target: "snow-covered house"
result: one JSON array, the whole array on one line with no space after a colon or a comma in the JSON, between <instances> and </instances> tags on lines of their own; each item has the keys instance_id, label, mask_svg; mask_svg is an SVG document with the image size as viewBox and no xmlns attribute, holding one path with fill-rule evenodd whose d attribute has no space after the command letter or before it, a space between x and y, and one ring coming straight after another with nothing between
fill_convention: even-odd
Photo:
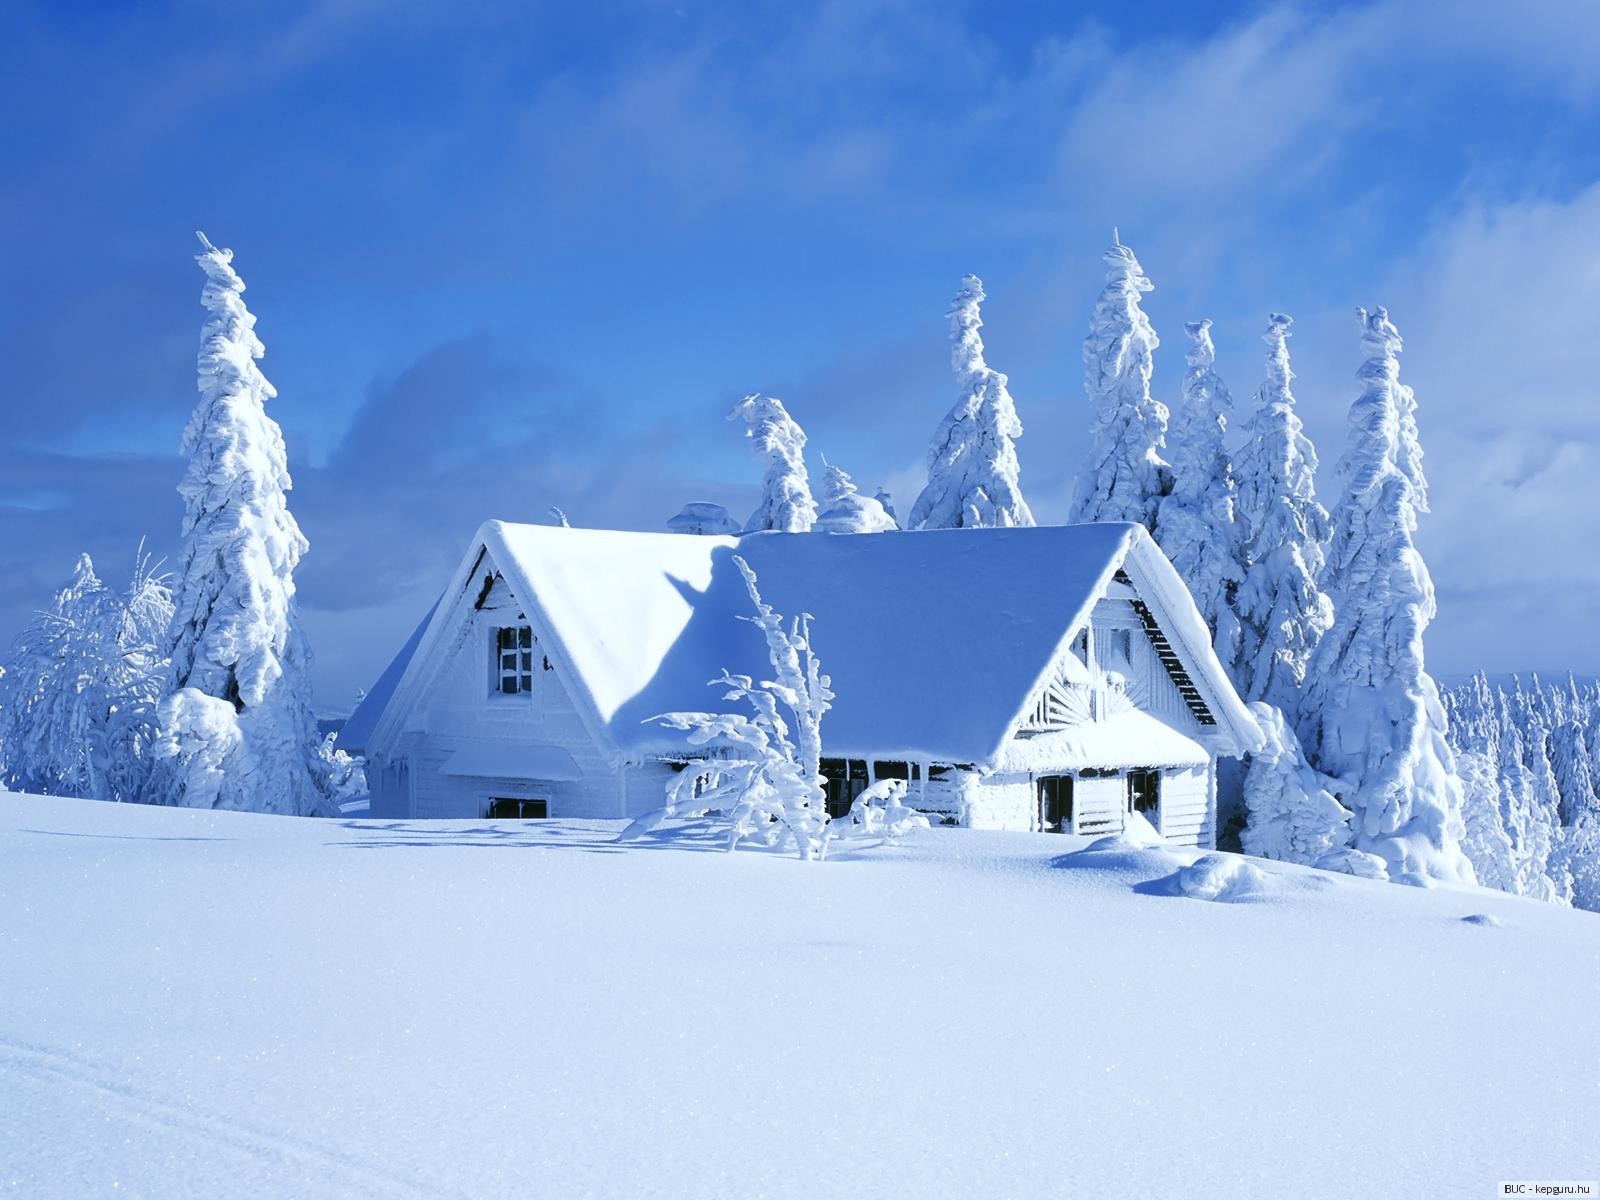
<instances>
[{"instance_id":1,"label":"snow-covered house","mask_svg":"<svg viewBox=\"0 0 1600 1200\"><path fill-rule=\"evenodd\" d=\"M695 754L680 733L649 720L668 711L718 711L723 692L706 684L724 668L761 679L768 671L763 638L749 622L750 601L733 560L737 553L755 569L763 595L781 614L812 613L812 642L837 696L822 725L823 769L836 813L876 778L906 778L909 803L949 822L990 829L1102 832L1120 829L1127 811L1140 810L1171 840L1207 847L1215 840L1215 759L1251 749L1260 733L1213 653L1210 636L1178 575L1141 526L1129 524L891 532L863 535L756 533L739 537L621 532L488 522L477 532L443 596L346 725L340 746L367 755L374 817L626 817L661 807L666 782Z\"/></svg>"}]
</instances>

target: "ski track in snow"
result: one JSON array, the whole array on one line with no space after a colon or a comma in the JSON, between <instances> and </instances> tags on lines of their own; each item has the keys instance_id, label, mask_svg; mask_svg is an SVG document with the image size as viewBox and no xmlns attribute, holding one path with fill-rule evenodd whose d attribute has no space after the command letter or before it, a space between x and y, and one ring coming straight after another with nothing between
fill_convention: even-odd
<instances>
[{"instance_id":1,"label":"ski track in snow","mask_svg":"<svg viewBox=\"0 0 1600 1200\"><path fill-rule=\"evenodd\" d=\"M159 1094L119 1076L113 1068L81 1054L38 1046L0 1034L0 1075L16 1074L53 1088L91 1092L93 1104L114 1109L117 1117L204 1147L223 1149L251 1162L290 1168L306 1181L317 1180L314 1191L299 1194L364 1197L380 1200L464 1200L467 1194L433 1183L424 1185L333 1148L301 1138L287 1136Z\"/></svg>"}]
</instances>

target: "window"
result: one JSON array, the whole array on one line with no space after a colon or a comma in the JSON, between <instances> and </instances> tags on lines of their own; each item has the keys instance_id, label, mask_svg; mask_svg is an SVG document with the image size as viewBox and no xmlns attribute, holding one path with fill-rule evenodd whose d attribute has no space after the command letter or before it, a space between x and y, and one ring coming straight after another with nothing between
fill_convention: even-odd
<instances>
[{"instance_id":1,"label":"window","mask_svg":"<svg viewBox=\"0 0 1600 1200\"><path fill-rule=\"evenodd\" d=\"M530 693L533 689L534 644L535 640L530 626L499 627L494 633L495 655L494 687L500 694L513 695Z\"/></svg>"},{"instance_id":2,"label":"window","mask_svg":"<svg viewBox=\"0 0 1600 1200\"><path fill-rule=\"evenodd\" d=\"M827 806L830 817L841 818L848 815L855 799L868 787L867 766L865 760L850 760L825 758L820 760L819 767L825 781L827 796Z\"/></svg>"},{"instance_id":3,"label":"window","mask_svg":"<svg viewBox=\"0 0 1600 1200\"><path fill-rule=\"evenodd\" d=\"M1132 657L1132 629L1120 628L1107 631L1105 642L1103 660L1100 665L1105 668L1125 671L1131 667Z\"/></svg>"},{"instance_id":4,"label":"window","mask_svg":"<svg viewBox=\"0 0 1600 1200\"><path fill-rule=\"evenodd\" d=\"M493 820L521 820L544 819L548 817L548 801L544 799L490 798L486 807L485 818Z\"/></svg>"},{"instance_id":5,"label":"window","mask_svg":"<svg viewBox=\"0 0 1600 1200\"><path fill-rule=\"evenodd\" d=\"M878 761L873 764L873 779L878 780L892 779L913 782L920 780L920 764L900 761Z\"/></svg>"},{"instance_id":6,"label":"window","mask_svg":"<svg viewBox=\"0 0 1600 1200\"><path fill-rule=\"evenodd\" d=\"M1039 816L1041 829L1048 832L1070 833L1073 829L1073 779L1069 776L1044 776L1037 780L1039 803Z\"/></svg>"},{"instance_id":7,"label":"window","mask_svg":"<svg viewBox=\"0 0 1600 1200\"><path fill-rule=\"evenodd\" d=\"M1154 825L1156 821L1159 801L1159 772L1152 769L1129 770L1127 776L1128 802L1128 811L1143 813Z\"/></svg>"}]
</instances>

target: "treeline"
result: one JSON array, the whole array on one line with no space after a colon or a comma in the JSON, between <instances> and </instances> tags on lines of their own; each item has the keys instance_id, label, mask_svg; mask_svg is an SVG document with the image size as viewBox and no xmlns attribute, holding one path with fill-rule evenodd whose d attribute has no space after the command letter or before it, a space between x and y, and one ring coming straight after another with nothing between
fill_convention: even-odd
<instances>
[{"instance_id":1,"label":"treeline","mask_svg":"<svg viewBox=\"0 0 1600 1200\"><path fill-rule=\"evenodd\" d=\"M1534 674L1526 683L1514 677L1509 688L1491 683L1483 673L1442 693L1465 795L1466 845L1481 883L1515 893L1600 911L1600 759L1600 683L1580 684L1571 676L1562 684L1545 684Z\"/></svg>"}]
</instances>

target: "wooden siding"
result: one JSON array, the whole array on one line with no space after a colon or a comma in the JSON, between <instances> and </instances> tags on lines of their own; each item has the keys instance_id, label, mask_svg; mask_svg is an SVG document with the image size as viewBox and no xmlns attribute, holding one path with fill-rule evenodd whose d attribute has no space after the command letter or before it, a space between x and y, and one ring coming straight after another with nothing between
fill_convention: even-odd
<instances>
[{"instance_id":1,"label":"wooden siding","mask_svg":"<svg viewBox=\"0 0 1600 1200\"><path fill-rule=\"evenodd\" d=\"M1127 805L1127 787L1125 778L1119 775L1107 778L1076 778L1074 786L1074 833L1093 836L1121 832Z\"/></svg>"},{"instance_id":2,"label":"wooden siding","mask_svg":"<svg viewBox=\"0 0 1600 1200\"><path fill-rule=\"evenodd\" d=\"M1159 830L1168 841L1180 845L1211 848L1215 840L1215 812L1212 780L1214 772L1208 767L1197 767L1187 770L1163 771L1160 783Z\"/></svg>"},{"instance_id":3,"label":"wooden siding","mask_svg":"<svg viewBox=\"0 0 1600 1200\"><path fill-rule=\"evenodd\" d=\"M1136 707L1161 719L1186 736L1197 739L1210 731L1196 720L1188 702L1175 685L1160 659L1131 603L1120 599L1104 599L1096 603L1091 620L1099 666L1103 669L1111 665L1099 656L1117 631L1126 631L1132 650L1127 692Z\"/></svg>"},{"instance_id":4,"label":"wooden siding","mask_svg":"<svg viewBox=\"0 0 1600 1200\"><path fill-rule=\"evenodd\" d=\"M422 683L421 694L428 698L426 710L415 715L402 743L412 771L408 816L470 818L481 816L488 797L548 798L551 816L606 818L628 815L622 774L591 736L570 693L555 669L545 670L543 646L535 643L534 690L529 695L505 695L495 690L494 630L527 622L503 582L497 581L477 608L458 615L462 623L448 649ZM545 781L445 775L444 766L458 749L483 742L553 745L569 753L582 777L576 781ZM391 815L398 796L383 800L384 815Z\"/></svg>"},{"instance_id":5,"label":"wooden siding","mask_svg":"<svg viewBox=\"0 0 1600 1200\"><path fill-rule=\"evenodd\" d=\"M1027 831L1037 825L1037 798L1036 785L1031 775L1016 773L985 776L972 775L964 791L963 825L975 829Z\"/></svg>"}]
</instances>

